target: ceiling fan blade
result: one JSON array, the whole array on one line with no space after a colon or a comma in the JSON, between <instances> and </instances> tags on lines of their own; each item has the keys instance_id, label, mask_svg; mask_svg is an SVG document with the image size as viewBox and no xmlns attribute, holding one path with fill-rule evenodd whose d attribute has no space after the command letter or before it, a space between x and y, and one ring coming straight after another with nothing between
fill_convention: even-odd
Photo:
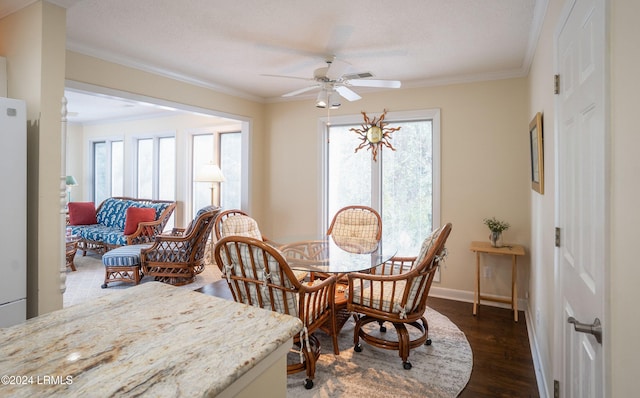
<instances>
[{"instance_id":1,"label":"ceiling fan blade","mask_svg":"<svg viewBox=\"0 0 640 398\"><path fill-rule=\"evenodd\" d=\"M355 101L361 99L362 97L350 89L344 86L339 86L335 87L335 89L340 95L349 101Z\"/></svg>"},{"instance_id":2,"label":"ceiling fan blade","mask_svg":"<svg viewBox=\"0 0 640 398\"><path fill-rule=\"evenodd\" d=\"M315 85L307 87L301 89L295 90L282 95L282 97L289 97L293 96L309 91L316 89L320 87L320 85Z\"/></svg>"},{"instance_id":3,"label":"ceiling fan blade","mask_svg":"<svg viewBox=\"0 0 640 398\"><path fill-rule=\"evenodd\" d=\"M401 88L401 82L397 80L386 80L364 79L357 79L355 80L349 80L348 82L351 86L368 87L396 88Z\"/></svg>"},{"instance_id":4,"label":"ceiling fan blade","mask_svg":"<svg viewBox=\"0 0 640 398\"><path fill-rule=\"evenodd\" d=\"M311 81L315 79L301 77L293 76L282 75L266 74L262 74L259 76L274 77L281 78L285 78L294 79Z\"/></svg>"},{"instance_id":5,"label":"ceiling fan blade","mask_svg":"<svg viewBox=\"0 0 640 398\"><path fill-rule=\"evenodd\" d=\"M340 60L335 59L331 62L325 76L331 80L337 80L341 78L351 67L351 64Z\"/></svg>"}]
</instances>

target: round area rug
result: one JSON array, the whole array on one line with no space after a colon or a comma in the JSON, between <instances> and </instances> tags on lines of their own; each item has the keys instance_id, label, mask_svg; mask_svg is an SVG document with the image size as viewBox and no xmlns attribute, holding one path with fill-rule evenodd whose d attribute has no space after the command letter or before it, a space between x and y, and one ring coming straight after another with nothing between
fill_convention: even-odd
<instances>
[{"instance_id":1,"label":"round area rug","mask_svg":"<svg viewBox=\"0 0 640 398\"><path fill-rule=\"evenodd\" d=\"M303 385L306 373L302 372L288 376L287 397L294 397L413 397L455 397L464 389L470 377L473 363L473 357L471 348L463 332L445 316L429 308L425 314L429 325L429 337L433 340L430 346L424 345L410 351L409 357L412 367L409 371L404 369L397 351L378 349L361 340L363 351L358 353L353 350L353 338L354 320L350 319L339 334L340 356L334 356L331 338L321 331L315 332L321 343L322 354L317 364L313 388L307 391ZM395 329L389 323L386 334L395 334ZM377 329L377 323L367 325Z\"/></svg>"}]
</instances>

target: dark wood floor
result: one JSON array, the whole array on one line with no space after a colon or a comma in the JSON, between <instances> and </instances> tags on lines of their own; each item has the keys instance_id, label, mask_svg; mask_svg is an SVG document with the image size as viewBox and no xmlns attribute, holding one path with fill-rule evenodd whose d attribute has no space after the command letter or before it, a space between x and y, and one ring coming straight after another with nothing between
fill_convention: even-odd
<instances>
[{"instance_id":1,"label":"dark wood floor","mask_svg":"<svg viewBox=\"0 0 640 398\"><path fill-rule=\"evenodd\" d=\"M472 315L472 304L456 301L429 297L428 302L429 306L447 317L465 333L473 352L473 368L470 380L460 397L464 398L527 397L539 397L526 326L524 313L520 311L518 324L513 321L513 312L507 309L485 306L480 306L477 317ZM220 280L197 290L206 294L232 299L225 280Z\"/></svg>"},{"instance_id":2,"label":"dark wood floor","mask_svg":"<svg viewBox=\"0 0 640 398\"><path fill-rule=\"evenodd\" d=\"M513 312L508 309L480 305L477 316L472 315L473 304L437 298L429 297L428 306L446 316L464 332L470 344L473 354L473 368L470 381L459 397L471 397L475 398L488 397L539 397L535 373L526 326L524 312L520 310L517 324L513 319Z\"/></svg>"}]
</instances>

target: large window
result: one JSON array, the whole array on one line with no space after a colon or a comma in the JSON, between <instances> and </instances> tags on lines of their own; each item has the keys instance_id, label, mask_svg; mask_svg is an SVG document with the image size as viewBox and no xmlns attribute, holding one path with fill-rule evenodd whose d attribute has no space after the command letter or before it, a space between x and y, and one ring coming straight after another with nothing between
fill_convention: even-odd
<instances>
[{"instance_id":1,"label":"large window","mask_svg":"<svg viewBox=\"0 0 640 398\"><path fill-rule=\"evenodd\" d=\"M92 165L93 169L93 199L95 203L99 204L107 198L113 196L122 196L124 188L124 144L122 140L104 140L92 142L93 152L93 161Z\"/></svg>"},{"instance_id":2,"label":"large window","mask_svg":"<svg viewBox=\"0 0 640 398\"><path fill-rule=\"evenodd\" d=\"M226 178L220 193L221 194L220 203L223 208L228 209L241 209L241 173L242 169L241 148L241 132L233 132L231 133L221 133L219 136L219 146L220 150L219 154L221 171L222 169Z\"/></svg>"},{"instance_id":3,"label":"large window","mask_svg":"<svg viewBox=\"0 0 640 398\"><path fill-rule=\"evenodd\" d=\"M138 198L162 200L175 200L176 196L176 176L175 172L176 168L176 156L175 137L171 136L156 136L149 138L140 138L136 140L136 185ZM175 213L173 213L165 226L165 230L170 230L175 224Z\"/></svg>"},{"instance_id":4,"label":"large window","mask_svg":"<svg viewBox=\"0 0 640 398\"><path fill-rule=\"evenodd\" d=\"M199 209L212 203L218 204L224 209L241 209L241 132L222 132L220 133L210 133L193 135L192 143L193 147L193 157L192 172L194 177L198 175L198 170L205 164L212 163L219 166L226 180L221 183L216 183L213 192L211 183L207 182L194 181L193 190L193 203L194 213Z\"/></svg>"},{"instance_id":5,"label":"large window","mask_svg":"<svg viewBox=\"0 0 640 398\"><path fill-rule=\"evenodd\" d=\"M167 200L175 200L175 170L176 166L175 155L175 137L160 137L144 138L137 139L137 170L136 177L137 197L141 198Z\"/></svg>"},{"instance_id":6,"label":"large window","mask_svg":"<svg viewBox=\"0 0 640 398\"><path fill-rule=\"evenodd\" d=\"M337 210L345 206L357 204L371 206L380 212L383 223L383 241L398 249L397 255L417 255L422 241L439 224L439 210L438 206L439 186L439 111L427 111L419 113L388 114L386 120L391 127L402 127L399 131L392 133L391 143L397 151L384 147L378 153L377 161L373 161L371 151L364 149L354 152L360 141L357 135L348 129L355 127L361 128L362 118L342 118L327 128L328 135L326 157L326 212L324 221L327 225Z\"/></svg>"}]
</instances>

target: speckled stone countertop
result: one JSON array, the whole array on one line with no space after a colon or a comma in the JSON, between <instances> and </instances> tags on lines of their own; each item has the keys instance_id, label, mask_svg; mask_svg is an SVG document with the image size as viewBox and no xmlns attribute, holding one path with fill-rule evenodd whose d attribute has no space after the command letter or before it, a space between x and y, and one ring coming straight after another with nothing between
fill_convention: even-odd
<instances>
[{"instance_id":1,"label":"speckled stone countertop","mask_svg":"<svg viewBox=\"0 0 640 398\"><path fill-rule=\"evenodd\" d=\"M151 282L128 289L120 295L110 295L31 319L24 324L0 330L0 397L74 396L85 397L128 396L171 397L196 397L217 395L302 329L302 322L296 318L156 282Z\"/></svg>"}]
</instances>

